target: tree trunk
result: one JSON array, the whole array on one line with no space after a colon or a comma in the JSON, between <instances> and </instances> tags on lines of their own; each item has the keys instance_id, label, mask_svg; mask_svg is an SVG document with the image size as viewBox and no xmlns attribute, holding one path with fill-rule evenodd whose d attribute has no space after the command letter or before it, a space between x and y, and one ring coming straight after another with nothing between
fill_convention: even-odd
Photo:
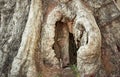
<instances>
[{"instance_id":1,"label":"tree trunk","mask_svg":"<svg viewBox=\"0 0 120 77\"><path fill-rule=\"evenodd\" d=\"M120 25L120 0L104 0L106 1L100 0L0 0L0 77L120 77L120 62L119 60L120 56ZM75 68L72 70L74 64Z\"/></svg>"}]
</instances>

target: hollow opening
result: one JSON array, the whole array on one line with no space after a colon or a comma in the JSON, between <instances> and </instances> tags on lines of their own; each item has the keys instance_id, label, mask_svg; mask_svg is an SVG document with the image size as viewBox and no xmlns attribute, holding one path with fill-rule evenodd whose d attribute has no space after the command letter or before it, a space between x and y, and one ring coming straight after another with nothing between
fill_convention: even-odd
<instances>
[{"instance_id":1,"label":"hollow opening","mask_svg":"<svg viewBox=\"0 0 120 77\"><path fill-rule=\"evenodd\" d=\"M77 48L75 43L73 34L71 33L69 33L69 51L70 61L70 65L78 64L77 63L77 52L78 48Z\"/></svg>"},{"instance_id":2,"label":"hollow opening","mask_svg":"<svg viewBox=\"0 0 120 77\"><path fill-rule=\"evenodd\" d=\"M55 52L56 56L59 60L60 62L60 66L63 68L70 66L68 65L73 65L77 63L77 48L75 43L73 34L69 32L69 29L67 24L63 22L59 21L57 23L56 21L55 33L55 37L54 38L55 42L53 46L53 48Z\"/></svg>"}]
</instances>

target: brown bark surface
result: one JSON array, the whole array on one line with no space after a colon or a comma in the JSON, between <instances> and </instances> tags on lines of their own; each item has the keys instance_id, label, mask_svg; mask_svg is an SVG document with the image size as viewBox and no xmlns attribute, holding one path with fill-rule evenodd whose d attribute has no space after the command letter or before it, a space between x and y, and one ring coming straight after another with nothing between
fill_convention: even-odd
<instances>
[{"instance_id":1,"label":"brown bark surface","mask_svg":"<svg viewBox=\"0 0 120 77\"><path fill-rule=\"evenodd\" d=\"M57 77L84 77L85 73L89 77L119 77L120 75L120 18L120 0L0 0L0 77ZM73 65L78 66L73 69ZM101 58L101 64L99 61ZM78 72L79 69L79 74Z\"/></svg>"}]
</instances>

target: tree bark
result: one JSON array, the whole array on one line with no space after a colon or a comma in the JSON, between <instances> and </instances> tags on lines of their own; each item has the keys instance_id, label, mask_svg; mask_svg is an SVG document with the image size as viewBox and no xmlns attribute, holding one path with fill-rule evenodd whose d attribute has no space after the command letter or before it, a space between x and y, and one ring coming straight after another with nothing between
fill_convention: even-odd
<instances>
[{"instance_id":1,"label":"tree bark","mask_svg":"<svg viewBox=\"0 0 120 77\"><path fill-rule=\"evenodd\" d=\"M12 65L11 70L10 77L18 77L19 75L22 76L24 76L24 74L22 75L22 73L26 72L25 76L26 75L28 77L38 77L37 72L35 65L35 61L34 56L36 49L38 49L39 39L40 41L40 36L39 34L41 29L42 17L42 4L41 0L37 1L39 0L32 0L31 3L30 10L28 18L25 29L22 36L22 39L20 47L18 51L18 53L14 59Z\"/></svg>"},{"instance_id":2,"label":"tree bark","mask_svg":"<svg viewBox=\"0 0 120 77\"><path fill-rule=\"evenodd\" d=\"M29 10L30 1L29 0L23 1L25 0L16 0L18 1L14 0L10 1L11 0L6 1L8 0L2 0L0 3L2 4L0 10L1 17L0 18L1 22L0 23L1 24L0 27L0 76L3 77L7 77L10 72L11 67L13 60L16 55L18 51L18 49L20 46L21 40L21 36L24 30L25 25L26 23Z\"/></svg>"},{"instance_id":3,"label":"tree bark","mask_svg":"<svg viewBox=\"0 0 120 77\"><path fill-rule=\"evenodd\" d=\"M120 67L119 59L120 53L119 55L120 47L120 9L120 0L97 0L99 1L93 0L0 0L0 77L40 77L38 76L47 77L74 77L73 72L71 76L70 66L76 64L80 77L115 77L119 77L120 73L119 65Z\"/></svg>"}]
</instances>

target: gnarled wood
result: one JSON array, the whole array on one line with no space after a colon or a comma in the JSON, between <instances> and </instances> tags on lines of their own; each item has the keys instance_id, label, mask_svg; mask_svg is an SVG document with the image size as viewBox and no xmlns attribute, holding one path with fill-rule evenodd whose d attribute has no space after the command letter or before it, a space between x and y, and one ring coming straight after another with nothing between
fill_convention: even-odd
<instances>
[{"instance_id":1,"label":"gnarled wood","mask_svg":"<svg viewBox=\"0 0 120 77\"><path fill-rule=\"evenodd\" d=\"M120 75L119 64L120 53L119 55L120 47L120 20L120 11L119 7L120 1L118 0L61 0L0 0L0 77L36 77L40 76L45 77L53 77L60 76L58 77L74 76L70 67L65 67L70 61L70 64L76 64L76 56L77 58L77 67L79 71L79 75L83 77L85 76L90 77L90 76L101 77L115 77ZM102 36L102 46L101 43L101 34ZM102 54L100 53L102 48ZM42 31L40 30L42 26ZM101 55L102 61L100 58ZM42 39L39 38L42 37ZM29 10L30 7L30 12ZM100 65L100 70L99 68Z\"/></svg>"},{"instance_id":2,"label":"gnarled wood","mask_svg":"<svg viewBox=\"0 0 120 77\"><path fill-rule=\"evenodd\" d=\"M73 20L73 19L76 14L75 21L74 19L75 26L73 25L75 29L74 29L73 33L75 37L76 42L78 38L81 39L82 38L79 38L81 36L80 33L76 35L76 30L78 25L79 28L82 24L85 30L85 34L86 32L87 34L86 36L82 36L85 37L82 39L87 41L83 41L84 45L81 45L78 51L77 52L77 60L78 68L80 72L80 75L84 76L86 74L90 74L95 73L100 65L101 49L101 36L100 31L97 25L93 16L87 8L86 10L82 3L78 0L74 0L67 4L69 4L69 6L67 6L63 3L61 3L61 6L63 7L58 6L55 8L53 10L49 15L47 19L46 25L44 27L42 32L44 33L42 35L41 48L44 55L43 56L46 61L46 63L50 64L54 65L53 66L58 64L58 61L56 57L55 59L55 53L52 47L54 43L55 31L55 24L56 22L61 20L62 17L66 17L71 20ZM74 6L74 10L70 10L69 8L70 6ZM88 49L91 48L91 50ZM81 43L81 40L80 41Z\"/></svg>"}]
</instances>

